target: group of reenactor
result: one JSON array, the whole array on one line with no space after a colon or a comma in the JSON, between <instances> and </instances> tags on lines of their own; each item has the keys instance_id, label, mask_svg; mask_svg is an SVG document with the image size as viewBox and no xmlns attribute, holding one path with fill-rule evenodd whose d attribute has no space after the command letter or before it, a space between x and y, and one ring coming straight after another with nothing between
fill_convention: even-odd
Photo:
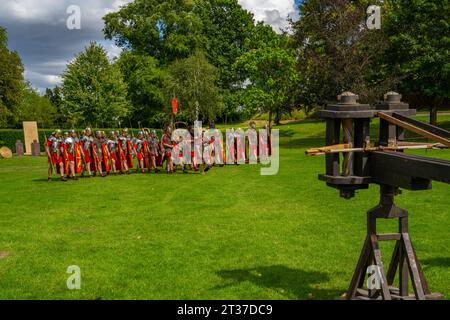
<instances>
[{"instance_id":1,"label":"group of reenactor","mask_svg":"<svg viewBox=\"0 0 450 320\"><path fill-rule=\"evenodd\" d=\"M159 167L164 167L164 162L168 174L176 172L172 154L175 148L177 153L182 153L176 148L180 141L172 141L172 131L170 127L164 130L161 140L155 130L143 129L134 137L127 128L120 131L111 131L108 135L103 131L98 131L94 134L91 128L86 128L80 136L74 129L63 134L59 128L47 137L45 148L49 163L48 174L48 181L52 181L53 173L57 173L62 181L69 179L77 180L78 176L91 178L95 176L105 177L110 174L116 175L121 174L130 174L132 169L136 166L135 173L157 172ZM200 166L194 159L192 150L190 163L177 162L185 173L188 166L195 171L200 171ZM202 173L206 172L213 166L207 163L202 166Z\"/></svg>"}]
</instances>

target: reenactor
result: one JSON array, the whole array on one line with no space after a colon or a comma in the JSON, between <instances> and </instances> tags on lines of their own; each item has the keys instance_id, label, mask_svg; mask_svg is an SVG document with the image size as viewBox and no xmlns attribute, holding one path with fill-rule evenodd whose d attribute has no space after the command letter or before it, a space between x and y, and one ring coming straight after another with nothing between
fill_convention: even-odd
<instances>
[{"instance_id":1,"label":"reenactor","mask_svg":"<svg viewBox=\"0 0 450 320\"><path fill-rule=\"evenodd\" d=\"M150 133L149 129L145 128L143 130L143 143L144 161L144 166L150 173L150 158L149 141Z\"/></svg>"},{"instance_id":2,"label":"reenactor","mask_svg":"<svg viewBox=\"0 0 450 320\"><path fill-rule=\"evenodd\" d=\"M137 136L133 141L133 148L135 152L138 163L137 165L136 172L138 174L140 170L143 173L145 173L144 160L144 134L141 130L141 132L139 132Z\"/></svg>"},{"instance_id":3,"label":"reenactor","mask_svg":"<svg viewBox=\"0 0 450 320\"><path fill-rule=\"evenodd\" d=\"M53 170L53 166L57 167L56 168L56 172L60 175L62 181L68 181L64 175L64 162L63 155L61 151L61 147L63 143L61 134L61 130L57 129L47 140L47 149L48 149L47 153L51 160L52 169L49 169L49 174L48 181L52 181Z\"/></svg>"},{"instance_id":4,"label":"reenactor","mask_svg":"<svg viewBox=\"0 0 450 320\"><path fill-rule=\"evenodd\" d=\"M157 165L157 160L160 150L160 141L155 130L152 130L148 139L148 145L150 161L150 172L153 168L154 169L156 174L158 172Z\"/></svg>"},{"instance_id":5,"label":"reenactor","mask_svg":"<svg viewBox=\"0 0 450 320\"><path fill-rule=\"evenodd\" d=\"M105 174L109 174L111 170L110 161L110 153L108 149L108 140L104 131L101 131L101 140L100 138L102 153L102 169Z\"/></svg>"},{"instance_id":6,"label":"reenactor","mask_svg":"<svg viewBox=\"0 0 450 320\"><path fill-rule=\"evenodd\" d=\"M84 176L84 172L87 171L89 179L90 178L92 178L92 171L96 171L96 166L93 157L93 146L94 140L92 136L92 129L88 127L84 130L84 134L81 138L80 141L82 149L82 154L84 165L82 176Z\"/></svg>"},{"instance_id":7,"label":"reenactor","mask_svg":"<svg viewBox=\"0 0 450 320\"><path fill-rule=\"evenodd\" d=\"M117 136L115 131L111 131L109 140L107 140L107 148L111 165L111 168L114 175L117 175L117 171L119 167L117 143Z\"/></svg>"},{"instance_id":8,"label":"reenactor","mask_svg":"<svg viewBox=\"0 0 450 320\"><path fill-rule=\"evenodd\" d=\"M120 166L121 173L124 174L124 173L129 174L128 157L128 129L122 129L122 134L118 136L118 151L119 157L118 159Z\"/></svg>"},{"instance_id":9,"label":"reenactor","mask_svg":"<svg viewBox=\"0 0 450 320\"><path fill-rule=\"evenodd\" d=\"M167 127L161 139L161 144L164 151L164 154L163 163L165 159L167 162L167 173L172 174L174 171L172 156L173 145L172 142L171 135L172 131L170 127Z\"/></svg>"},{"instance_id":10,"label":"reenactor","mask_svg":"<svg viewBox=\"0 0 450 320\"><path fill-rule=\"evenodd\" d=\"M96 137L92 146L92 149L93 159L99 174L101 177L105 177L106 173L103 172L103 160L104 162L103 155L103 150L102 146L103 144L101 131L97 131L96 133Z\"/></svg>"},{"instance_id":11,"label":"reenactor","mask_svg":"<svg viewBox=\"0 0 450 320\"><path fill-rule=\"evenodd\" d=\"M66 172L69 178L76 180L77 180L76 173L76 165L75 165L77 157L77 147L78 141L77 136L75 130L71 130L70 134L69 135L64 141L64 154L66 164L65 169L67 170Z\"/></svg>"}]
</instances>

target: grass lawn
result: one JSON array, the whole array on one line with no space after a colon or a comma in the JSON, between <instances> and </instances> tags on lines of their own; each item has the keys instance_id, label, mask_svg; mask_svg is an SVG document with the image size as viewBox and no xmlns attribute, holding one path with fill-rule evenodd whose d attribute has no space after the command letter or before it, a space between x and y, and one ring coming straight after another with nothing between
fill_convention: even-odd
<instances>
[{"instance_id":1,"label":"grass lawn","mask_svg":"<svg viewBox=\"0 0 450 320\"><path fill-rule=\"evenodd\" d=\"M259 176L259 166L230 166L214 169L205 176L194 174L169 176L165 174L87 179L65 183L46 181L46 157L0 160L0 299L307 299L310 294L316 299L334 299L346 291L365 237L366 211L378 203L378 186L362 191L352 200L340 199L336 190L327 187L317 179L317 174L324 171L324 158L304 156L304 148L323 145L324 127L323 122L305 122L281 126L281 166L277 176ZM405 191L396 202L410 211L410 233L431 288L450 299L450 186L435 182L433 191L413 192ZM68 291L66 268L71 265L79 265L82 275L81 290ZM419 151L415 153L450 159L450 151ZM382 244L385 264L389 262L392 244ZM380 231L395 230L396 223L381 225ZM444 127L450 125L450 117L442 117Z\"/></svg>"}]
</instances>

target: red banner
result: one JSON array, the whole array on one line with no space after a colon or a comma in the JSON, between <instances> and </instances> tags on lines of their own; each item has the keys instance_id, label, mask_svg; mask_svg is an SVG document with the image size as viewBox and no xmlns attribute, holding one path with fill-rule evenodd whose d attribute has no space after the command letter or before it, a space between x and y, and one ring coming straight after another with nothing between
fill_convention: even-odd
<instances>
[{"instance_id":1,"label":"red banner","mask_svg":"<svg viewBox=\"0 0 450 320\"><path fill-rule=\"evenodd\" d=\"M177 114L178 112L178 98L176 97L175 96L172 100L172 110L174 114Z\"/></svg>"}]
</instances>

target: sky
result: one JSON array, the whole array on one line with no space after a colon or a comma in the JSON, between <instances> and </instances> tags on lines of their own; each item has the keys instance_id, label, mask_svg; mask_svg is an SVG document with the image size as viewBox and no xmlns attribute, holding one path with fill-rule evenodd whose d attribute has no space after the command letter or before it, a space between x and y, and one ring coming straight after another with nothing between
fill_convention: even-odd
<instances>
[{"instance_id":1,"label":"sky","mask_svg":"<svg viewBox=\"0 0 450 320\"><path fill-rule=\"evenodd\" d=\"M117 57L122 50L115 46L113 42L105 40L102 32L103 26L102 17L106 14L117 10L132 0L0 0L0 26L7 28L9 40L9 48L19 53L25 67L25 78L39 91L44 92L47 87L52 88L61 83L61 75L67 63L73 59L75 54L80 52L92 41L96 41L104 46L110 58ZM288 26L287 20L288 16L296 20L298 13L296 6L300 0L239 0L240 4L246 9L254 14L257 21L264 21L269 24L278 32ZM81 10L81 30L68 30L67 25L67 20L71 14L66 11L70 5L78 5Z\"/></svg>"}]
</instances>

